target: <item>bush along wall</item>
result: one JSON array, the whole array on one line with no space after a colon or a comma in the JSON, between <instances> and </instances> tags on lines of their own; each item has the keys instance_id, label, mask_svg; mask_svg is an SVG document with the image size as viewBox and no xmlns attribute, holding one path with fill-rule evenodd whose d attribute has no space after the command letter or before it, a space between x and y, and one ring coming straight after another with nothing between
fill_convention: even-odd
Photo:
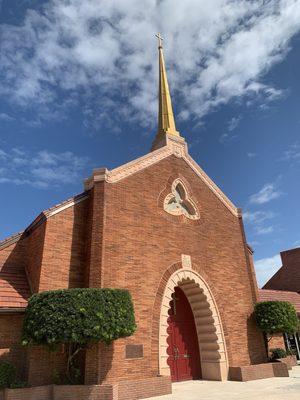
<instances>
[{"instance_id":1,"label":"bush along wall","mask_svg":"<svg viewBox=\"0 0 300 400\"><path fill-rule=\"evenodd\" d=\"M66 377L68 383L77 383L79 378L79 372L74 365L74 357L90 343L101 342L109 344L114 340L132 335L136 328L132 299L128 291L120 289L102 289L85 288L81 289L69 289L50 291L33 295L30 299L25 313L22 337L22 345L29 345L34 344L47 346L54 351L58 345L64 344L68 352L68 359L66 367Z\"/></svg>"},{"instance_id":2,"label":"bush along wall","mask_svg":"<svg viewBox=\"0 0 300 400\"><path fill-rule=\"evenodd\" d=\"M293 333L297 331L299 327L299 323L296 310L294 306L290 303L285 301L263 301L265 302L260 302L255 305L254 311L256 322L258 327L264 334L266 349L267 353L269 353L269 342L272 338L273 334L280 333Z\"/></svg>"}]
</instances>

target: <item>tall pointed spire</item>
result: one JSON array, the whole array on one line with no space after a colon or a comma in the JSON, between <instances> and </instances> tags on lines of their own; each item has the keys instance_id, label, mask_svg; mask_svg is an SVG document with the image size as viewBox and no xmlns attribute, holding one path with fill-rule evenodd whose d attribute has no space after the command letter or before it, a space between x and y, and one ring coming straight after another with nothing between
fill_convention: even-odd
<instances>
[{"instance_id":1,"label":"tall pointed spire","mask_svg":"<svg viewBox=\"0 0 300 400\"><path fill-rule=\"evenodd\" d=\"M164 139L166 135L171 135L175 136L180 137L179 133L176 129L173 111L167 76L163 54L162 39L161 35L159 33L155 36L158 38L159 62L159 99L158 122L158 129L155 140L153 144L153 148L159 147L155 145Z\"/></svg>"}]
</instances>

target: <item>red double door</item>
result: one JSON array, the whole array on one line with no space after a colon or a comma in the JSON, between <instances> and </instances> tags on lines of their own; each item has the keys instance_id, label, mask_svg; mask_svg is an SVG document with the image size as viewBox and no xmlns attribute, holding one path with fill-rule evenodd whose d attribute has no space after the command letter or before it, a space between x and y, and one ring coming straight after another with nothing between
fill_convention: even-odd
<instances>
[{"instance_id":1,"label":"red double door","mask_svg":"<svg viewBox=\"0 0 300 400\"><path fill-rule=\"evenodd\" d=\"M170 304L168 323L168 364L170 367L172 381L181 381L201 378L201 367L198 341L194 318L189 302L182 290L177 286L173 295L173 299Z\"/></svg>"}]
</instances>

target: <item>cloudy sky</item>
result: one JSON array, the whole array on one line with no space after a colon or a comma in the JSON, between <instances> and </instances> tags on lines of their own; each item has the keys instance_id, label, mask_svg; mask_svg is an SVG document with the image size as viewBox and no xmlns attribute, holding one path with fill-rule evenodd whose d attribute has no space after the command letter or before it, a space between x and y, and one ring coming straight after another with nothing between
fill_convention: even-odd
<instances>
[{"instance_id":1,"label":"cloudy sky","mask_svg":"<svg viewBox=\"0 0 300 400\"><path fill-rule=\"evenodd\" d=\"M0 0L0 239L25 228L40 211L81 191L83 178L89 175L92 168L104 166L112 168L148 152L155 133L157 106L157 46L154 34L159 31L164 37L165 54L178 129L186 139L193 157L236 205L243 208L248 240L254 249L259 284L263 284L280 266L279 251L300 245L300 210L299 206L300 188L300 0L187 0L175 3L171 0Z\"/></svg>"}]
</instances>

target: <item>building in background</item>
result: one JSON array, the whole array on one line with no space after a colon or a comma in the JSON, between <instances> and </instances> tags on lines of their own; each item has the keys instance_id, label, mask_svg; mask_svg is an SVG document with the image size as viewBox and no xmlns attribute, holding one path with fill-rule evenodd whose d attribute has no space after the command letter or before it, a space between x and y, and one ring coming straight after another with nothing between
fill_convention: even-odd
<instances>
[{"instance_id":1,"label":"building in background","mask_svg":"<svg viewBox=\"0 0 300 400\"><path fill-rule=\"evenodd\" d=\"M259 291L259 297L260 301L287 301L295 306L300 321L300 248L295 248L281 252L282 266ZM300 332L293 334L276 335L271 339L270 348L278 347L285 348L292 351L296 354L298 361L300 361Z\"/></svg>"}]
</instances>

